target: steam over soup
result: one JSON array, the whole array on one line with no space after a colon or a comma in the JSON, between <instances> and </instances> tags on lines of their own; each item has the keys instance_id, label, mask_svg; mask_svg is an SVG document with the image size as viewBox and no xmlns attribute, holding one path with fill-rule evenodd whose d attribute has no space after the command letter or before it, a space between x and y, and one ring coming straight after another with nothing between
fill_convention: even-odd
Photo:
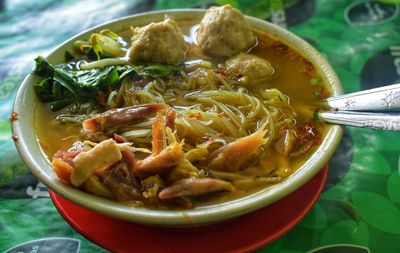
<instances>
[{"instance_id":1,"label":"steam over soup","mask_svg":"<svg viewBox=\"0 0 400 253\"><path fill-rule=\"evenodd\" d=\"M37 107L35 121L38 138L42 148L49 158L60 181L88 192L130 205L164 209L168 208L177 209L208 205L242 197L260 189L279 183L300 167L320 142L327 126L313 118L320 99L330 95L313 64L273 36L250 27L239 11L228 5L209 8L203 20L175 20L171 16L159 22L118 32L104 30L74 44L74 52L66 52L66 63L52 66L42 57L37 58L34 73L44 78L33 87L41 103Z\"/></svg>"}]
</instances>

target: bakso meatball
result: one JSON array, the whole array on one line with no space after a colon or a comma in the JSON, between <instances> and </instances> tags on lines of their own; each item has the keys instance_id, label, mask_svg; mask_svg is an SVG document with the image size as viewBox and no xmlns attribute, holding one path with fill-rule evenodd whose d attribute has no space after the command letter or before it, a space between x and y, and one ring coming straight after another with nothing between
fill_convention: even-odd
<instances>
[{"instance_id":1,"label":"bakso meatball","mask_svg":"<svg viewBox=\"0 0 400 253\"><path fill-rule=\"evenodd\" d=\"M132 44L130 49L129 58L132 63L143 63L148 62L168 64L179 64L184 60L187 47L186 43L184 40L183 35L175 20L168 18L163 21L156 23L152 23L146 26L133 29Z\"/></svg>"},{"instance_id":2,"label":"bakso meatball","mask_svg":"<svg viewBox=\"0 0 400 253\"><path fill-rule=\"evenodd\" d=\"M229 59L225 62L225 66L228 71L229 72L239 77L239 81L244 85L251 85L266 81L272 78L274 71L274 69L271 64L267 61L261 58L251 54L241 53Z\"/></svg>"},{"instance_id":3,"label":"bakso meatball","mask_svg":"<svg viewBox=\"0 0 400 253\"><path fill-rule=\"evenodd\" d=\"M229 5L225 5L220 7L213 7L209 8L201 22L197 37L197 41L203 52L208 55L216 57L229 57L248 49L255 44L256 40L255 36L253 34L249 25L240 11Z\"/></svg>"}]
</instances>

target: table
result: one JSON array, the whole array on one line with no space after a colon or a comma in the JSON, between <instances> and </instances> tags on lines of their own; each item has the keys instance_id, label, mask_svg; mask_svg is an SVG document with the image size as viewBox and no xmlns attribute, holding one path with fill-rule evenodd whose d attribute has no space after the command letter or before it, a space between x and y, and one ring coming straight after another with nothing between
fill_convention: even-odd
<instances>
[{"instance_id":1,"label":"table","mask_svg":"<svg viewBox=\"0 0 400 253\"><path fill-rule=\"evenodd\" d=\"M53 248L39 250L38 245L9 252L59 252L60 244L65 252L108 252L84 238L66 223L54 207L47 190L28 170L19 157L12 140L9 120L12 103L19 85L24 77L33 68L33 59L38 55L46 55L52 48L73 35L93 26L112 19L148 10L172 8L206 8L212 5L230 3L247 14L271 21L288 29L305 39L325 55L336 71L342 82L346 93L400 82L400 6L398 0L363 0L359 1L343 0L271 0L267 1L237 0L193 0L189 1L167 0L78 1L70 0L59 1L53 0L30 1L0 0L0 252L7 251L17 245L34 240L53 238ZM400 134L391 132L384 132L348 127L339 148L329 164L330 168L327 182L323 192L311 212L293 229L275 242L261 248L256 252L278 252L282 253L315 252L400 252L400 199L399 152Z\"/></svg>"}]
</instances>

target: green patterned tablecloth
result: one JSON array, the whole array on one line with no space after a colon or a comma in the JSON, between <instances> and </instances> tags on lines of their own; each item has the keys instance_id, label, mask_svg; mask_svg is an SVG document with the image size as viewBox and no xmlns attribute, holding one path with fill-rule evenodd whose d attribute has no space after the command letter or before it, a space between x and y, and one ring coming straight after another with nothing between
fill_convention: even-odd
<instances>
[{"instance_id":1,"label":"green patterned tablecloth","mask_svg":"<svg viewBox=\"0 0 400 253\"><path fill-rule=\"evenodd\" d=\"M55 46L77 33L105 21L139 12L157 9L193 7L206 8L212 5L230 3L247 14L271 21L288 29L305 39L322 52L333 66L343 83L345 92L351 92L399 82L400 76L400 1L396 0L268 0L261 1L251 0L201 0L184 1L174 0L74 1L38 0L34 1L0 0L0 252L107 252L81 236L65 222L53 206L46 188L28 170L19 157L12 140L9 118L17 89L25 75L32 69L34 56L47 54ZM348 127L340 146L330 164L330 171L325 189L311 212L291 231L276 241L256 252L281 253L318 252L376 252L395 253L400 252L400 178L399 173L400 135L396 133L359 129ZM47 242L47 249L39 248ZM26 242L39 240L30 244ZM21 247L12 249L17 245Z\"/></svg>"}]
</instances>

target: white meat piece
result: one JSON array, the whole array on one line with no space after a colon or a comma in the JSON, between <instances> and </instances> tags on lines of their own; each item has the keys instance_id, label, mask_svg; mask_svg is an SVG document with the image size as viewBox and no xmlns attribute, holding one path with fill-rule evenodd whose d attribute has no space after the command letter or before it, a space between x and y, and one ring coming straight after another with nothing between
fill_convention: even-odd
<instances>
[{"instance_id":1,"label":"white meat piece","mask_svg":"<svg viewBox=\"0 0 400 253\"><path fill-rule=\"evenodd\" d=\"M151 23L146 26L133 29L132 44L130 49L129 58L132 63L155 63L170 64L172 65L181 63L185 59L185 55L187 50L187 46L182 33L175 20L168 18L161 22Z\"/></svg>"},{"instance_id":2,"label":"white meat piece","mask_svg":"<svg viewBox=\"0 0 400 253\"><path fill-rule=\"evenodd\" d=\"M71 183L75 186L79 186L93 173L97 170L101 170L106 169L115 163L122 159L122 155L118 146L116 142L112 139L108 139L103 141L88 151L82 152L73 159L73 169L71 177Z\"/></svg>"},{"instance_id":3,"label":"white meat piece","mask_svg":"<svg viewBox=\"0 0 400 253\"><path fill-rule=\"evenodd\" d=\"M208 9L200 24L197 36L197 41L203 52L208 55L216 57L229 57L235 55L248 49L256 43L256 39L249 25L240 11L229 5L225 5L220 7L212 7Z\"/></svg>"}]
</instances>

